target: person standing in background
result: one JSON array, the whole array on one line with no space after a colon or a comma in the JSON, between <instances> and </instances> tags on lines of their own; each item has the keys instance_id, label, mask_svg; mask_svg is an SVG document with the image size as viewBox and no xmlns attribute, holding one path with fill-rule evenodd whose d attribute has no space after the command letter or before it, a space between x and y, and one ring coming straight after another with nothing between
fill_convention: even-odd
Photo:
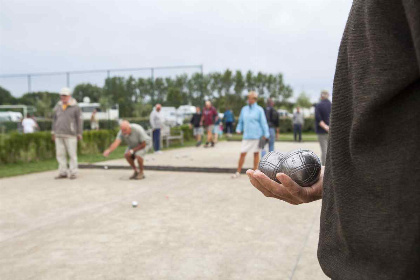
<instances>
[{"instance_id":1,"label":"person standing in background","mask_svg":"<svg viewBox=\"0 0 420 280\"><path fill-rule=\"evenodd\" d=\"M223 119L224 124L225 122L226 130L226 134L228 138L232 137L233 129L233 125L235 121L234 115L231 109L229 108L227 108L224 114Z\"/></svg>"},{"instance_id":2,"label":"person standing in background","mask_svg":"<svg viewBox=\"0 0 420 280\"><path fill-rule=\"evenodd\" d=\"M156 109L151 112L150 117L150 121L151 127L153 131L153 137L152 135L153 141L153 146L155 153L162 153L160 150L160 142L161 130L163 126L163 122L162 117L160 112L161 110L161 104L156 104L155 108Z\"/></svg>"},{"instance_id":3,"label":"person standing in background","mask_svg":"<svg viewBox=\"0 0 420 280\"><path fill-rule=\"evenodd\" d=\"M69 167L70 179L76 179L76 175L78 170L77 155L77 141L82 140L83 124L81 111L75 99L71 97L71 92L69 88L62 88L60 92L60 100L55 107L53 112L52 135L52 140L55 141L56 153L56 157L59 164L59 175L54 178L57 179L63 179L68 177L67 166L67 153L70 158Z\"/></svg>"},{"instance_id":4,"label":"person standing in background","mask_svg":"<svg viewBox=\"0 0 420 280\"><path fill-rule=\"evenodd\" d=\"M300 107L298 106L297 105L296 111L293 115L293 121L294 139L295 143L297 140L297 136L299 136L298 141L301 142L302 140L302 128L304 123L304 119L303 115L300 111Z\"/></svg>"},{"instance_id":5,"label":"person standing in background","mask_svg":"<svg viewBox=\"0 0 420 280\"><path fill-rule=\"evenodd\" d=\"M91 130L99 130L99 121L96 114L97 114L97 109L94 109L91 116L90 121L91 126Z\"/></svg>"},{"instance_id":6,"label":"person standing in background","mask_svg":"<svg viewBox=\"0 0 420 280\"><path fill-rule=\"evenodd\" d=\"M34 133L36 128L37 129L39 130L39 127L35 120L34 119L32 114L31 116L26 116L22 121L23 134Z\"/></svg>"},{"instance_id":7,"label":"person standing in background","mask_svg":"<svg viewBox=\"0 0 420 280\"><path fill-rule=\"evenodd\" d=\"M204 127L205 130L207 134L207 138L206 143L204 147L207 148L210 142L212 148L215 144L213 140L213 135L214 124L218 119L218 114L216 108L212 106L211 102L206 100L202 115L201 123Z\"/></svg>"},{"instance_id":8,"label":"person standing in background","mask_svg":"<svg viewBox=\"0 0 420 280\"><path fill-rule=\"evenodd\" d=\"M270 97L267 101L267 106L264 110L267 121L269 128L269 137L268 141L269 147L269 152L274 151L274 147L275 141L279 136L279 117L278 113L274 108L274 102ZM262 150L262 156L266 155L265 145L263 145Z\"/></svg>"},{"instance_id":9,"label":"person standing in background","mask_svg":"<svg viewBox=\"0 0 420 280\"><path fill-rule=\"evenodd\" d=\"M200 146L202 142L201 137L202 139L203 129L201 125L200 126L202 116L200 107L197 106L196 109L196 113L194 113L190 121L189 127L193 129L193 134L197 142L196 143L196 147L198 147Z\"/></svg>"},{"instance_id":10,"label":"person standing in background","mask_svg":"<svg viewBox=\"0 0 420 280\"><path fill-rule=\"evenodd\" d=\"M331 102L329 99L329 95L328 91L324 90L321 93L320 102L316 105L315 110L315 124L316 134L317 134L321 149L321 161L322 165L325 165L328 145L328 135L330 122L331 106Z\"/></svg>"},{"instance_id":11,"label":"person standing in background","mask_svg":"<svg viewBox=\"0 0 420 280\"><path fill-rule=\"evenodd\" d=\"M240 135L243 131L243 134L240 157L239 159L237 171L236 173L232 175L233 179L239 177L245 160L246 155L248 152L253 153L253 158L254 170L257 169L258 164L259 160L259 154L261 150L260 146L259 146L261 139L264 140L270 137L269 129L266 118L264 113L264 109L256 103L258 95L255 91L251 91L248 95L248 105L244 106L241 111L237 126L236 131Z\"/></svg>"}]
</instances>

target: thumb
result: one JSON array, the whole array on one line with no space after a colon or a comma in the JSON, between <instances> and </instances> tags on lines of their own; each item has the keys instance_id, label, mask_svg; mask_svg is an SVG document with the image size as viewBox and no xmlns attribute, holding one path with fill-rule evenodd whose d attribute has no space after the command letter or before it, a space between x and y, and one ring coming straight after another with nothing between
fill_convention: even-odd
<instances>
[{"instance_id":1,"label":"thumb","mask_svg":"<svg viewBox=\"0 0 420 280\"><path fill-rule=\"evenodd\" d=\"M305 193L302 187L300 186L287 175L283 173L278 173L276 176L277 178L290 194L295 197L298 198L303 201L305 194Z\"/></svg>"}]
</instances>

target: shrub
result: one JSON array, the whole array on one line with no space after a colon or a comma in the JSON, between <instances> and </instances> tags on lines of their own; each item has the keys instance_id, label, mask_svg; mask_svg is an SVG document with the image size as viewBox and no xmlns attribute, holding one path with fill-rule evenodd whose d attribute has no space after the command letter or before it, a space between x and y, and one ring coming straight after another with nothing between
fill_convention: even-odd
<instances>
[{"instance_id":1,"label":"shrub","mask_svg":"<svg viewBox=\"0 0 420 280\"><path fill-rule=\"evenodd\" d=\"M171 134L179 134L179 131L182 130L184 135L184 139L185 141L194 140L193 131L194 130L190 129L189 125L184 124L184 125L179 126L175 127L172 127L170 131L171 131Z\"/></svg>"},{"instance_id":2,"label":"shrub","mask_svg":"<svg viewBox=\"0 0 420 280\"><path fill-rule=\"evenodd\" d=\"M51 132L40 132L29 134L20 134L15 132L9 134L5 139L0 142L0 164L3 164L19 162L29 162L55 158L55 145L51 138ZM95 154L104 150L108 147L115 138L116 134L116 130L101 130L97 131L85 131L83 134L83 141L78 141L78 154Z\"/></svg>"}]
</instances>

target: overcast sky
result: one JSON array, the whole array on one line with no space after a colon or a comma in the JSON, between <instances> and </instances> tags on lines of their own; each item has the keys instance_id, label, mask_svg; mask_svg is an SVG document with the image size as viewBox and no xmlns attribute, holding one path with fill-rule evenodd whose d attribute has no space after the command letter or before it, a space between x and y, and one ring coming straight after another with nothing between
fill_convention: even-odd
<instances>
[{"instance_id":1,"label":"overcast sky","mask_svg":"<svg viewBox=\"0 0 420 280\"><path fill-rule=\"evenodd\" d=\"M348 0L226 0L222 1L212 0L147 0L135 1L120 0L116 1L104 0L91 1L71 0L0 0L0 74L28 73L99 69L203 64L205 73L227 69L271 73L283 73L286 82L292 86L296 96L303 90L316 100L321 89L327 89L331 91L339 45L352 1ZM57 91L66 83L65 76L32 78L32 91L44 90ZM28 90L25 78L0 78L0 85L11 91L15 96L19 96ZM81 82L90 82L102 86L106 74L93 74L70 77L72 86ZM156 71L156 76L182 74L184 70ZM116 73L117 74L147 76L148 72Z\"/></svg>"}]
</instances>

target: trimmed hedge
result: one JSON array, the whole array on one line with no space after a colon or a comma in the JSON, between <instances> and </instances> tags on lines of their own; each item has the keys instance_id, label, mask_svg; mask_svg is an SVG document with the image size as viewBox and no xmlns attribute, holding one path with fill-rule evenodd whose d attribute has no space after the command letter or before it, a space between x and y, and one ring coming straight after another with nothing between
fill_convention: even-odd
<instances>
[{"instance_id":1,"label":"trimmed hedge","mask_svg":"<svg viewBox=\"0 0 420 280\"><path fill-rule=\"evenodd\" d=\"M99 120L99 125L100 129L118 129L119 125L117 120ZM7 133L11 132L15 132L19 130L20 123L12 122L1 122L0 127L4 127L5 131L3 132ZM133 118L131 119L127 119L130 123L134 123L142 125L147 130L150 126L149 118ZM36 120L40 128L40 131L51 131L52 124L52 120ZM90 120L84 120L83 125L83 130L90 130ZM0 128L0 134L2 131Z\"/></svg>"},{"instance_id":2,"label":"trimmed hedge","mask_svg":"<svg viewBox=\"0 0 420 280\"><path fill-rule=\"evenodd\" d=\"M29 162L55 158L55 145L51 138L51 132L40 132L29 134L22 134L14 132L2 137L0 143L0 164L14 163L19 162ZM85 131L83 134L83 141L78 141L78 154L95 154L103 151L108 147L115 138L117 131L115 130L101 130L97 131Z\"/></svg>"},{"instance_id":3,"label":"trimmed hedge","mask_svg":"<svg viewBox=\"0 0 420 280\"><path fill-rule=\"evenodd\" d=\"M179 131L182 130L184 135L184 141L186 141L193 140L194 138L193 134L193 130L188 127L190 126L185 124L180 126L174 127L173 126L170 130L171 134L179 134Z\"/></svg>"}]
</instances>

